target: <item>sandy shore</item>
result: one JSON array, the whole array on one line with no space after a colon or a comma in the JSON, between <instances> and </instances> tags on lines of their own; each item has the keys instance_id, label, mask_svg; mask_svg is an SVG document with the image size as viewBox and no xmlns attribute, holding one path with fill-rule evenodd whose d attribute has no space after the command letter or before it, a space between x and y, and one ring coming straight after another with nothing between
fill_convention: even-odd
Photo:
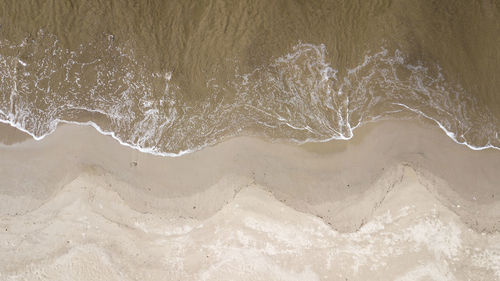
<instances>
[{"instance_id":1,"label":"sandy shore","mask_svg":"<svg viewBox=\"0 0 500 281\"><path fill-rule=\"evenodd\" d=\"M2 139L17 133L0 147L0 236L0 280L367 280L500 280L500 193L500 150L473 151L455 143L436 127L422 122L386 121L359 128L352 140L298 146L289 144L271 143L253 138L239 137L182 157L166 158L145 154L120 145L114 139L99 134L91 127L63 125L52 135L39 142L26 138L10 129L0 128Z\"/></svg>"}]
</instances>

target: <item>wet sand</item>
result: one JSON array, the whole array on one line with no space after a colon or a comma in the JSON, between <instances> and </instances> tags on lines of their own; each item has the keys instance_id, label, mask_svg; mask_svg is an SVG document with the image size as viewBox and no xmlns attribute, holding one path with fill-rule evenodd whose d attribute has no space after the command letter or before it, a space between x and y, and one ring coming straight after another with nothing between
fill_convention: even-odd
<instances>
[{"instance_id":1,"label":"wet sand","mask_svg":"<svg viewBox=\"0 0 500 281\"><path fill-rule=\"evenodd\" d=\"M0 1L0 280L488 280L500 280L500 94L500 1L414 1L410 0L342 1L175 1L161 0L55 1ZM160 157L135 150L121 143L170 156L200 150L180 157ZM89 126L68 125L87 122L117 137L104 136ZM352 137L354 127L354 137L347 141L311 142ZM5 124L13 124L41 141Z\"/></svg>"},{"instance_id":2,"label":"wet sand","mask_svg":"<svg viewBox=\"0 0 500 281\"><path fill-rule=\"evenodd\" d=\"M1 221L0 278L4 280L28 279L55 280L70 278L74 280L159 280L218 280L236 277L252 280L356 280L378 279L419 280L426 277L435 280L495 280L499 278L500 238L498 232L500 224L499 182L500 152L495 150L474 151L455 143L440 130L424 122L386 121L359 128L353 140L301 145L271 143L255 138L238 137L181 157L169 158L145 154L119 144L110 137L101 135L90 127L65 125L41 141L26 139L10 145L0 145L0 171ZM2 137L14 132L2 128Z\"/></svg>"}]
</instances>

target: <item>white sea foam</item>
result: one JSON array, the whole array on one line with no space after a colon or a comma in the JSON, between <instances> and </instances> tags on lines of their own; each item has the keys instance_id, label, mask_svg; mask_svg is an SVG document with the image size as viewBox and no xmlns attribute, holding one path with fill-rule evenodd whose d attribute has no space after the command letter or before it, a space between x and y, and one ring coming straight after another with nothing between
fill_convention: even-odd
<instances>
[{"instance_id":1,"label":"white sea foam","mask_svg":"<svg viewBox=\"0 0 500 281\"><path fill-rule=\"evenodd\" d=\"M183 101L183 89L176 84L174 72L153 73L136 60L133 50L124 46L115 46L113 39L94 45L85 45L76 50L68 50L60 47L56 37L40 32L35 39L25 40L19 44L0 41L0 122L13 126L39 140L54 132L60 123L90 126L102 134L111 136L121 144L146 153L171 157L183 155L216 143L230 136L259 134L272 140L280 139L298 143L352 139L355 129L369 122L399 117L410 112L433 121L454 141L474 150L499 149L498 122L492 114L478 107L474 100L461 89L446 82L438 66L413 65L406 63L403 52L383 49L365 57L359 65L348 70L343 78L330 64L325 46L301 43L293 47L290 52L248 73L240 73L236 69L233 81L210 79L206 82L207 97L194 102ZM3 47L24 52L35 50L26 59L2 54ZM89 62L78 62L82 56L96 58ZM484 144L472 143L471 137L480 139ZM47 48L30 48L39 45ZM164 84L163 88L152 86Z\"/></svg>"},{"instance_id":2,"label":"white sea foam","mask_svg":"<svg viewBox=\"0 0 500 281\"><path fill-rule=\"evenodd\" d=\"M395 103L393 104L399 105L426 118L435 122L452 140L458 144L464 145L473 150L482 150L490 148L500 150L500 148L494 146L488 143L487 145L480 147L469 144L465 142L460 142L457 138L455 134L442 125L439 121L416 109L411 108L408 106L401 103Z\"/></svg>"}]
</instances>

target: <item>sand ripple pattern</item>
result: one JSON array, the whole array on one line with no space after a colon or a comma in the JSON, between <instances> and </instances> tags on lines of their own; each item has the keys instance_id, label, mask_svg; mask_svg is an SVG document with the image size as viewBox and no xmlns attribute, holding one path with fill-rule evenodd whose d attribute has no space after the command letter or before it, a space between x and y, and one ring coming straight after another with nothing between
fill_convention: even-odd
<instances>
[{"instance_id":1,"label":"sand ripple pattern","mask_svg":"<svg viewBox=\"0 0 500 281\"><path fill-rule=\"evenodd\" d=\"M496 280L500 279L498 233L478 233L467 228L453 211L445 207L423 186L411 179L399 184L358 231L345 233L338 232L314 215L300 212L280 202L260 186L244 186L228 204L207 219L201 220L173 217L161 210L154 209L146 213L132 209L119 193L128 187L112 178L82 174L37 209L22 215L2 215L1 249L5 254L0 265L0 280L176 280L435 280ZM222 183L212 187L212 192L220 195L226 185ZM177 198L163 203L185 201L192 204L195 198ZM13 198L3 196L5 202L19 203L21 197ZM364 209L367 205L359 204L355 209ZM234 188L234 183L229 181L229 187ZM117 190L105 187L113 185Z\"/></svg>"},{"instance_id":2,"label":"sand ripple pattern","mask_svg":"<svg viewBox=\"0 0 500 281\"><path fill-rule=\"evenodd\" d=\"M460 86L447 83L438 65L409 64L404 54L397 50L381 49L366 55L359 65L351 69L339 70L334 68L335 62L328 61L326 46L299 43L286 54L248 73L241 73L235 68L233 79L213 78L206 81L205 93L197 99L186 99L186 94L176 81L175 72L153 73L134 53L133 48L116 44L111 35L73 50L63 49L55 36L42 32L19 43L0 41L0 121L14 126L29 133L36 139L41 139L54 131L59 123L79 123L93 126L102 133L111 135L122 143L146 152L168 156L181 155L236 135L255 135L295 142L324 141L335 139L351 139L354 129L366 123L382 119L424 117L433 121L454 140L473 149L500 148L499 123L490 112L482 108Z\"/></svg>"}]
</instances>

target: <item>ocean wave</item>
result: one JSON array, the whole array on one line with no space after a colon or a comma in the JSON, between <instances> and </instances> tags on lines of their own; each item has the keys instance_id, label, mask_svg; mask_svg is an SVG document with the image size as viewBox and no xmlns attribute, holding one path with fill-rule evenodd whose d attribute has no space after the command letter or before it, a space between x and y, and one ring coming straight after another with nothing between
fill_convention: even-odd
<instances>
[{"instance_id":1,"label":"ocean wave","mask_svg":"<svg viewBox=\"0 0 500 281\"><path fill-rule=\"evenodd\" d=\"M498 132L499 122L459 86L447 83L439 66L421 63L411 65L401 51L382 48L376 52L368 53L356 67L340 71L332 66L325 45L299 43L291 48L290 52L248 73L241 73L235 69L233 78L214 77L206 82L206 94L196 100L186 99L184 91L175 80L175 72L153 72L135 56L133 48L115 43L112 36L105 36L103 40L83 45L73 51L63 48L55 36L40 31L35 37L27 38L19 43L0 41L0 122L10 124L39 140L54 132L60 123L88 125L126 145L144 152L165 156L179 156L218 142L228 137L240 135L255 135L300 143L351 139L355 129L366 123L383 119L423 117L433 121L454 141L476 150L500 147Z\"/></svg>"}]
</instances>

